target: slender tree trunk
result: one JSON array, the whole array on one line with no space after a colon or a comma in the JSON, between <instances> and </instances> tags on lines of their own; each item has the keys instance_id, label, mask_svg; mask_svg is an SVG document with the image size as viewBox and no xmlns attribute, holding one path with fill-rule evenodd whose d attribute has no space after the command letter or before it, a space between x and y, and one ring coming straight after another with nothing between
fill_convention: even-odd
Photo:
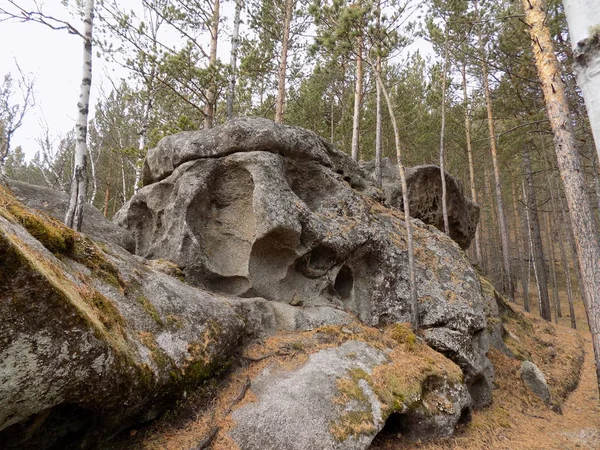
<instances>
[{"instance_id":1,"label":"slender tree trunk","mask_svg":"<svg viewBox=\"0 0 600 450\"><path fill-rule=\"evenodd\" d=\"M357 39L356 66L355 94L354 101L353 129L351 149L351 155L353 160L358 161L359 159L359 147L360 125L360 113L362 102L363 80L363 40L361 35Z\"/></svg>"},{"instance_id":2,"label":"slender tree trunk","mask_svg":"<svg viewBox=\"0 0 600 450\"><path fill-rule=\"evenodd\" d=\"M405 169L402 160L402 156L399 133L396 119L390 98L386 88L382 81L381 75L379 71L375 68L375 74L388 108L394 132L396 152L399 174L401 180L403 200L403 206L405 218L405 224L407 236L407 246L409 269L409 281L411 304L412 327L415 332L419 330L421 325L419 314L419 306L416 281L416 269L414 257L414 244L409 205L408 190L405 173ZM369 60L371 67L373 67L373 63Z\"/></svg>"},{"instance_id":3,"label":"slender tree trunk","mask_svg":"<svg viewBox=\"0 0 600 450\"><path fill-rule=\"evenodd\" d=\"M527 196L527 207L532 240L534 261L533 262L536 276L538 292L540 303L540 316L546 320L551 321L551 313L550 304L547 287L547 271L545 265L545 260L538 214L536 196L530 159L528 151L525 147L522 152L524 173L527 184L528 195Z\"/></svg>"},{"instance_id":4,"label":"slender tree trunk","mask_svg":"<svg viewBox=\"0 0 600 450\"><path fill-rule=\"evenodd\" d=\"M524 241L519 230L520 224L519 211L514 183L512 186L512 201L514 221L515 237L515 249L517 260L519 263L519 270L520 274L519 278L523 278L524 271L523 269L524 263L524 259L523 250L525 247ZM515 296L517 292L516 284L518 280L515 277Z\"/></svg>"},{"instance_id":5,"label":"slender tree trunk","mask_svg":"<svg viewBox=\"0 0 600 450\"><path fill-rule=\"evenodd\" d=\"M93 154L90 149L90 157L89 158L91 171L92 183L92 193L90 197L89 203L93 205L94 205L97 193L98 184L97 182L96 169ZM100 150L99 153L98 158L100 155Z\"/></svg>"},{"instance_id":6,"label":"slender tree trunk","mask_svg":"<svg viewBox=\"0 0 600 450\"><path fill-rule=\"evenodd\" d=\"M509 297L510 301L514 301L514 291L510 268L510 250L507 225L504 210L502 194L502 189L499 164L497 154L495 128L488 77L488 71L485 53L483 45L483 41L480 34L479 38L482 75L486 105L488 124L490 139L490 145L494 174L496 198L496 204L498 212L498 220L500 231L504 271L503 278L504 291ZM477 8L477 0L474 7Z\"/></svg>"},{"instance_id":7,"label":"slender tree trunk","mask_svg":"<svg viewBox=\"0 0 600 450\"><path fill-rule=\"evenodd\" d=\"M127 201L128 197L127 196L127 187L125 171L125 162L124 158L122 158L121 163L121 172L122 192L122 200L124 205Z\"/></svg>"},{"instance_id":8,"label":"slender tree trunk","mask_svg":"<svg viewBox=\"0 0 600 450\"><path fill-rule=\"evenodd\" d=\"M463 94L463 101L465 112L465 128L468 160L469 166L469 171L471 198L475 204L479 203L478 202L475 181L475 177L471 136L471 128L468 101L467 83L466 74L466 62L462 64L461 74L462 72ZM481 220L480 220L480 224L477 228L475 234L475 249L477 262L478 261L481 265L482 259L480 238Z\"/></svg>"},{"instance_id":9,"label":"slender tree trunk","mask_svg":"<svg viewBox=\"0 0 600 450\"><path fill-rule=\"evenodd\" d=\"M375 163L375 175L377 187L381 189L382 187L382 124L381 101L381 88L378 82L377 84L376 89L376 128ZM379 56L377 62L378 67L377 70L381 73L381 59Z\"/></svg>"},{"instance_id":10,"label":"slender tree trunk","mask_svg":"<svg viewBox=\"0 0 600 450\"><path fill-rule=\"evenodd\" d=\"M554 51L549 29L545 23L546 15L541 0L523 0L526 21L530 28L533 49L551 126L553 130L558 163L571 219L583 285L585 302L587 306L588 318L595 355L596 371L600 386L600 263L600 244L594 225L591 207L586 194L586 186L578 151L576 146L572 123L561 77L561 70ZM600 118L593 108L589 115L596 125L591 126L600 143ZM579 43L578 34L572 34L573 43ZM569 23L581 26L580 22L572 18ZM585 11L573 11L584 16L589 12ZM581 32L572 25L571 30L576 33ZM586 88L592 86L587 80L584 84ZM598 65L594 64L590 68L597 69ZM596 91L600 81L596 80ZM600 58L600 54L596 53L596 58Z\"/></svg>"},{"instance_id":11,"label":"slender tree trunk","mask_svg":"<svg viewBox=\"0 0 600 450\"><path fill-rule=\"evenodd\" d=\"M534 275L536 282L536 286L538 301L538 310L542 316L542 303L539 272L539 266L536 262L536 256L534 240L532 229L531 211L530 204L529 195L525 189L525 184L523 184L523 195L526 202L526 215L528 231L529 242L530 252L530 260L532 263Z\"/></svg>"},{"instance_id":12,"label":"slender tree trunk","mask_svg":"<svg viewBox=\"0 0 600 450\"><path fill-rule=\"evenodd\" d=\"M147 90L148 97L144 105L142 120L138 142L138 154L134 166L134 195L139 191L142 173L142 163L145 153L146 143L149 126L150 115L150 111L152 107L151 92L151 85Z\"/></svg>"},{"instance_id":13,"label":"slender tree trunk","mask_svg":"<svg viewBox=\"0 0 600 450\"><path fill-rule=\"evenodd\" d=\"M599 31L600 21L600 9L595 1L588 0L563 0L564 9L567 20L574 56L574 70L576 74L578 84L581 89L585 102L598 156L600 160L600 35Z\"/></svg>"},{"instance_id":14,"label":"slender tree trunk","mask_svg":"<svg viewBox=\"0 0 600 450\"><path fill-rule=\"evenodd\" d=\"M287 61L289 46L289 38L294 6L295 6L295 0L287 0L286 4L284 24L283 25L283 36L281 56L279 70L278 93L276 105L275 120L276 123L284 123L285 105L286 74L287 72Z\"/></svg>"},{"instance_id":15,"label":"slender tree trunk","mask_svg":"<svg viewBox=\"0 0 600 450\"><path fill-rule=\"evenodd\" d=\"M110 200L111 179L112 173L112 168L113 164L112 162L112 158L109 158L107 174L105 182L104 202L103 205L103 213L104 217L108 217L108 211Z\"/></svg>"},{"instance_id":16,"label":"slender tree trunk","mask_svg":"<svg viewBox=\"0 0 600 450\"><path fill-rule=\"evenodd\" d=\"M552 294L555 324L558 323L558 318L562 317L562 312L561 312L557 281L555 252L553 242L554 242L553 229L550 214L545 214L546 223L547 239L550 256L550 260L548 266L550 274L550 278L552 285Z\"/></svg>"},{"instance_id":17,"label":"slender tree trunk","mask_svg":"<svg viewBox=\"0 0 600 450\"><path fill-rule=\"evenodd\" d=\"M210 30L211 38L209 62L209 70L211 73L211 85L207 93L207 99L204 120L204 128L209 129L213 127L216 108L217 86L215 78L216 76L217 52L218 38L220 15L220 0L214 0L213 7L213 15L211 19Z\"/></svg>"},{"instance_id":18,"label":"slender tree trunk","mask_svg":"<svg viewBox=\"0 0 600 450\"><path fill-rule=\"evenodd\" d=\"M77 231L81 231L83 219L84 206L86 201L87 175L86 171L87 165L87 122L89 107L89 102L92 78L92 30L94 11L94 0L86 0L84 11L84 44L82 78L80 90L80 96L78 104L78 115L76 124L77 142L75 152L75 158L69 205L65 217L65 224Z\"/></svg>"},{"instance_id":19,"label":"slender tree trunk","mask_svg":"<svg viewBox=\"0 0 600 450\"><path fill-rule=\"evenodd\" d=\"M440 147L440 174L442 189L442 206L444 229L444 231L448 236L450 232L449 227L447 201L447 194L445 172L445 145L444 141L445 135L445 124L446 118L445 114L446 98L446 85L448 66L448 31L446 28L445 43L444 58L442 82L441 118Z\"/></svg>"},{"instance_id":20,"label":"slender tree trunk","mask_svg":"<svg viewBox=\"0 0 600 450\"><path fill-rule=\"evenodd\" d=\"M235 91L237 71L237 59L239 44L239 31L241 19L242 0L236 0L235 3L234 24L231 45L230 68L229 91L227 101L227 120L231 120L234 116Z\"/></svg>"},{"instance_id":21,"label":"slender tree trunk","mask_svg":"<svg viewBox=\"0 0 600 450\"><path fill-rule=\"evenodd\" d=\"M530 310L529 288L531 268L531 252L529 223L528 219L527 210L525 210L525 213L521 213L523 244L522 248L523 248L524 257L522 271L522 283L524 307L525 311L529 312ZM526 203L525 187L524 182L522 184L523 202Z\"/></svg>"},{"instance_id":22,"label":"slender tree trunk","mask_svg":"<svg viewBox=\"0 0 600 450\"><path fill-rule=\"evenodd\" d=\"M572 285L571 274L567 253L565 249L564 240L570 241L570 234L567 228L567 219L564 208L561 203L562 226L560 227L561 235L559 239L559 247L561 255L561 259L565 276L566 287L569 306L569 310L571 326L573 329L577 329L574 305L574 298ZM575 260L573 265L576 266Z\"/></svg>"}]
</instances>

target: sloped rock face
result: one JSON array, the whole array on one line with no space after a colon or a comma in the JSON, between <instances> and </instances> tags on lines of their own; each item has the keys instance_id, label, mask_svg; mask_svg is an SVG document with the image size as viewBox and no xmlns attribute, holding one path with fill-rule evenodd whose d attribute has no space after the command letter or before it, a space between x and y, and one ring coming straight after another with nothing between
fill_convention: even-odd
<instances>
[{"instance_id":1,"label":"sloped rock face","mask_svg":"<svg viewBox=\"0 0 600 450\"><path fill-rule=\"evenodd\" d=\"M69 203L69 199L68 195L62 192L42 186L38 186L9 179L5 179L5 184L12 192L16 198L30 208L40 210L46 212L59 221L63 221ZM103 214L91 205L86 204L84 208L84 218L82 226L82 232L97 240L116 244L133 253L135 247L135 243L132 235L126 230L113 224L104 218Z\"/></svg>"},{"instance_id":2,"label":"sloped rock face","mask_svg":"<svg viewBox=\"0 0 600 450\"><path fill-rule=\"evenodd\" d=\"M425 165L405 169L409 194L410 210L411 216L419 219L427 224L432 225L442 231L444 230L440 167L432 165ZM465 196L462 183L451 175L446 174L447 206L450 231L450 236L465 250L469 247L474 237L479 219L479 207ZM392 164L386 157L382 162L382 187L387 202L396 208L403 209L403 201L402 192L397 165ZM360 164L374 177L375 166L373 161Z\"/></svg>"},{"instance_id":3,"label":"sloped rock face","mask_svg":"<svg viewBox=\"0 0 600 450\"><path fill-rule=\"evenodd\" d=\"M379 194L358 166L313 133L297 128L275 124L265 119L239 119L207 132L190 132L168 138L149 154L146 164L146 185L117 215L115 221L135 234L136 253L147 258L164 258L175 262L182 268L188 282L215 291L242 297L258 297L303 308L332 307L355 314L363 323L370 325L410 321L406 239L402 212L384 207L374 199ZM457 362L464 370L475 401L479 405L489 403L493 370L486 356L488 345L485 309L478 278L466 257L450 238L415 219L418 294L421 300L420 315L428 342Z\"/></svg>"},{"instance_id":4,"label":"sloped rock face","mask_svg":"<svg viewBox=\"0 0 600 450\"><path fill-rule=\"evenodd\" d=\"M106 433L155 418L188 388L196 385L226 367L244 333L244 322L231 306L208 293L187 285L159 271L115 245L104 245L102 249L86 238L43 216L30 212L4 191L0 191L0 316L0 440L2 447L23 449L66 448L79 439L91 446Z\"/></svg>"}]
</instances>

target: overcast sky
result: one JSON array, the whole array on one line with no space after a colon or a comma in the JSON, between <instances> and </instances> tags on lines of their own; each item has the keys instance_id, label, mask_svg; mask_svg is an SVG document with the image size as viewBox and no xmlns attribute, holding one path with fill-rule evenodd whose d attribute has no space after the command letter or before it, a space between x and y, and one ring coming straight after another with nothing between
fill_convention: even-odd
<instances>
[{"instance_id":1,"label":"overcast sky","mask_svg":"<svg viewBox=\"0 0 600 450\"><path fill-rule=\"evenodd\" d=\"M20 145L29 159L40 149L35 140L41 137L46 123L54 140L62 136L74 127L81 79L81 64L84 44L79 36L69 34L64 30L55 31L41 24L8 22L0 22L0 77L10 72L14 78L19 77L15 61L16 60L26 76L35 78L35 107L28 112L21 128L16 132L12 142L12 149ZM114 80L127 77L127 71L94 55L93 66L93 79L90 104L90 120L93 116L94 106L102 91L109 93L112 86L109 77ZM62 5L59 0L49 0L41 6L45 14L67 20L79 29L82 28L81 19L70 14L68 8ZM225 18L219 45L219 56L228 63L229 39L229 21ZM222 11L222 16L230 16L233 12L228 1ZM122 0L121 7L130 7L140 2L136 0ZM33 0L22 0L21 4L31 4ZM416 46L423 52L422 44ZM430 53L430 48L425 48L425 53ZM0 0L0 4L5 4L6 0Z\"/></svg>"}]
</instances>

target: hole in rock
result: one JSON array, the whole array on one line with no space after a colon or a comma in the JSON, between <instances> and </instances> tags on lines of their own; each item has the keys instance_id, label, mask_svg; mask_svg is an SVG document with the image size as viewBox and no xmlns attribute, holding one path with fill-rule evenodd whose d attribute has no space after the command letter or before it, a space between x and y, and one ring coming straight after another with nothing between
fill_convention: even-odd
<instances>
[{"instance_id":1,"label":"hole in rock","mask_svg":"<svg viewBox=\"0 0 600 450\"><path fill-rule=\"evenodd\" d=\"M386 442L390 442L391 440L400 439L404 434L407 430L406 415L396 412L395 412L390 415L386 421L384 426L374 439L373 442L375 444Z\"/></svg>"},{"instance_id":2,"label":"hole in rock","mask_svg":"<svg viewBox=\"0 0 600 450\"><path fill-rule=\"evenodd\" d=\"M466 407L461 410L461 414L459 419L457 423L458 424L460 425L469 423L472 419L471 409L468 407Z\"/></svg>"},{"instance_id":3,"label":"hole in rock","mask_svg":"<svg viewBox=\"0 0 600 450\"><path fill-rule=\"evenodd\" d=\"M345 265L339 271L334 284L334 288L338 295L343 299L347 299L350 297L354 284L354 280L351 269Z\"/></svg>"}]
</instances>

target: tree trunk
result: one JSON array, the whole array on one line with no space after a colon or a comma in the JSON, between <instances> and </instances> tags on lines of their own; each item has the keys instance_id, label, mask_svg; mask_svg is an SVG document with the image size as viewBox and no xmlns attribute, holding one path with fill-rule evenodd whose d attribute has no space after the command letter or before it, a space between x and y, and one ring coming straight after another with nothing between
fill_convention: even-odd
<instances>
[{"instance_id":1,"label":"tree trunk","mask_svg":"<svg viewBox=\"0 0 600 450\"><path fill-rule=\"evenodd\" d=\"M487 64L483 45L483 41L480 34L479 38L482 75L486 105L488 124L490 139L490 147L494 172L496 199L496 204L498 212L498 220L500 231L504 271L503 278L504 291L508 296L510 301L514 302L514 292L510 268L510 251L507 225L505 216L503 203L500 170L497 153L495 129L489 85ZM477 0L474 7L477 8Z\"/></svg>"},{"instance_id":2,"label":"tree trunk","mask_svg":"<svg viewBox=\"0 0 600 450\"><path fill-rule=\"evenodd\" d=\"M375 152L375 175L377 187L381 189L382 187L382 125L381 102L381 86L377 82L376 89L376 129ZM381 74L381 57L377 56L377 71Z\"/></svg>"},{"instance_id":3,"label":"tree trunk","mask_svg":"<svg viewBox=\"0 0 600 450\"><path fill-rule=\"evenodd\" d=\"M353 129L351 149L351 155L353 160L358 161L359 159L359 147L360 125L360 113L362 102L363 78L363 40L361 35L357 39L356 66L355 94L354 101Z\"/></svg>"},{"instance_id":4,"label":"tree trunk","mask_svg":"<svg viewBox=\"0 0 600 450\"><path fill-rule=\"evenodd\" d=\"M447 203L447 194L445 174L445 150L444 146L445 130L445 123L446 85L448 65L448 30L446 29L445 43L442 85L441 116L440 148L440 174L442 189L442 207L444 227L444 232L449 236L449 227Z\"/></svg>"},{"instance_id":5,"label":"tree trunk","mask_svg":"<svg viewBox=\"0 0 600 450\"><path fill-rule=\"evenodd\" d=\"M89 158L91 171L92 183L92 193L90 197L89 203L93 205L94 205L97 193L98 184L97 180L95 163L94 161L94 157L92 151L90 150L89 154L90 152ZM98 160L100 156L100 150L98 153Z\"/></svg>"},{"instance_id":6,"label":"tree trunk","mask_svg":"<svg viewBox=\"0 0 600 450\"><path fill-rule=\"evenodd\" d=\"M416 269L414 257L414 247L412 227L411 223L409 205L408 190L405 173L405 169L402 160L402 156L399 133L393 107L388 93L382 81L380 72L375 68L375 74L387 105L394 132L396 152L399 174L401 181L403 200L403 205L405 220L404 219L407 236L407 246L409 269L409 281L411 304L412 329L416 333L420 328L421 324L419 314L419 306L416 281ZM370 64L373 67L372 61Z\"/></svg>"},{"instance_id":7,"label":"tree trunk","mask_svg":"<svg viewBox=\"0 0 600 450\"><path fill-rule=\"evenodd\" d=\"M204 129L209 129L213 127L216 108L217 86L215 79L216 75L217 51L220 14L220 0L214 0L213 7L213 15L211 19L210 30L211 38L209 62L209 70L211 73L211 85L207 93L207 102L205 110L204 125Z\"/></svg>"},{"instance_id":8,"label":"tree trunk","mask_svg":"<svg viewBox=\"0 0 600 450\"><path fill-rule=\"evenodd\" d=\"M231 120L234 116L235 91L237 70L237 57L239 45L239 31L241 19L242 0L236 0L235 4L234 23L231 44L230 71L229 88L227 103L227 120Z\"/></svg>"},{"instance_id":9,"label":"tree trunk","mask_svg":"<svg viewBox=\"0 0 600 450\"><path fill-rule=\"evenodd\" d=\"M551 221L550 213L546 213L546 219L547 241L550 254L550 260L548 266L550 274L550 278L552 285L552 294L555 324L558 323L558 318L562 317L559 294L558 289L556 269L556 260L555 258L553 229Z\"/></svg>"},{"instance_id":10,"label":"tree trunk","mask_svg":"<svg viewBox=\"0 0 600 450\"><path fill-rule=\"evenodd\" d=\"M561 203L562 226L560 227L561 235L559 239L559 247L561 255L561 259L565 276L566 287L568 300L571 326L573 329L577 329L574 307L574 300L570 268L567 253L564 244L564 240L570 240L570 236L567 227L567 220L564 208ZM576 264L574 260L574 266Z\"/></svg>"},{"instance_id":11,"label":"tree trunk","mask_svg":"<svg viewBox=\"0 0 600 450\"><path fill-rule=\"evenodd\" d=\"M527 212L525 209L525 213L521 212L522 239L523 260L522 271L522 284L524 308L528 313L530 310L529 287L531 268L531 256L530 233L529 229ZM523 199L524 204L526 199L524 182L522 183Z\"/></svg>"},{"instance_id":12,"label":"tree trunk","mask_svg":"<svg viewBox=\"0 0 600 450\"><path fill-rule=\"evenodd\" d=\"M76 125L77 140L75 152L75 157L69 205L65 217L65 224L77 231L81 231L83 219L84 206L86 201L87 175L87 122L89 107L89 102L92 78L92 31L94 11L94 0L86 0L84 11L84 44L82 78L80 90L80 96L78 104L78 113Z\"/></svg>"},{"instance_id":13,"label":"tree trunk","mask_svg":"<svg viewBox=\"0 0 600 450\"><path fill-rule=\"evenodd\" d=\"M287 61L289 46L289 39L291 24L293 16L293 11L295 4L295 0L287 0L286 4L284 24L283 25L283 35L281 55L279 70L278 93L276 105L275 120L276 123L284 123L286 78L287 66Z\"/></svg>"},{"instance_id":14,"label":"tree trunk","mask_svg":"<svg viewBox=\"0 0 600 450\"><path fill-rule=\"evenodd\" d=\"M587 306L588 318L595 355L597 377L600 384L600 263L600 243L596 234L590 204L586 194L586 189L583 171L578 153L561 75L560 66L555 55L549 29L545 23L546 17L541 0L523 0L526 21L530 27L533 51L546 103L547 112L554 135L557 158L571 220L583 285L585 302ZM579 43L580 32L589 29L573 18L574 12L586 17L586 14L597 15L598 11L570 9L570 25L573 32L572 39L574 43ZM600 112L592 109L589 116L596 123L592 126L595 137L599 137L600 118L596 115ZM593 86L594 79L585 81L586 88ZM600 80L596 79L596 92L600 94L599 86ZM581 6L581 1L572 3ZM600 54L596 53L596 58L600 58Z\"/></svg>"},{"instance_id":15,"label":"tree trunk","mask_svg":"<svg viewBox=\"0 0 600 450\"><path fill-rule=\"evenodd\" d=\"M540 316L546 320L551 321L551 313L550 304L547 287L548 282L541 233L537 208L537 203L532 171L531 164L528 151L524 148L522 153L524 173L527 184L527 207L532 240L533 255L534 259L533 263L536 276L540 307Z\"/></svg>"},{"instance_id":16,"label":"tree trunk","mask_svg":"<svg viewBox=\"0 0 600 450\"><path fill-rule=\"evenodd\" d=\"M512 201L514 222L515 236L515 248L517 260L519 263L519 270L520 274L519 278L522 279L524 274L524 270L523 269L525 258L523 254L523 250L525 247L524 238L523 240L522 234L519 230L520 225L519 208L517 201L517 197L514 185L513 183L512 188ZM517 293L517 280L515 277L515 296Z\"/></svg>"},{"instance_id":17,"label":"tree trunk","mask_svg":"<svg viewBox=\"0 0 600 450\"><path fill-rule=\"evenodd\" d=\"M595 1L587 0L563 0L564 9L567 20L574 56L574 69L578 84L581 89L585 102L598 156L600 160L600 35L599 31L600 21L600 9ZM536 0L535 5L541 0Z\"/></svg>"},{"instance_id":18,"label":"tree trunk","mask_svg":"<svg viewBox=\"0 0 600 450\"><path fill-rule=\"evenodd\" d=\"M462 73L463 89L463 100L465 112L465 128L468 160L469 166L469 171L471 198L475 204L479 203L478 202L475 181L472 146L470 118L468 104L467 82L466 77L466 63L463 63L461 73ZM475 249L477 262L482 263L481 245L480 242L480 230L481 226L478 226L475 233Z\"/></svg>"}]
</instances>

